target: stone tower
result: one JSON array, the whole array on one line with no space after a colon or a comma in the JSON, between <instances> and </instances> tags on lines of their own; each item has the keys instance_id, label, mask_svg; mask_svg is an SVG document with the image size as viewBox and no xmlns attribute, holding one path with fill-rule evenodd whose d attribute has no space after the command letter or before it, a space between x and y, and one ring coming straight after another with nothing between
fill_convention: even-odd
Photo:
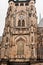
<instances>
[{"instance_id":1,"label":"stone tower","mask_svg":"<svg viewBox=\"0 0 43 65\"><path fill-rule=\"evenodd\" d=\"M35 4L35 0L9 0L9 5L6 18L5 21L5 26L2 39L1 50L1 56L2 62L5 62L3 61L8 62L8 61L11 62L27 62L31 60L29 59L37 59L37 54L36 50L37 46L37 20L36 11ZM5 65L6 64L6 65L9 63L4 63L2 64Z\"/></svg>"}]
</instances>

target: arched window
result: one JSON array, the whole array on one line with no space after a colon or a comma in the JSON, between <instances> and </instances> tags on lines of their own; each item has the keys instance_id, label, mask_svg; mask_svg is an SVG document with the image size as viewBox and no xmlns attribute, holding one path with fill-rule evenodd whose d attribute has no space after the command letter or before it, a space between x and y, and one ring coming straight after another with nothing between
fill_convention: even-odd
<instances>
[{"instance_id":1,"label":"arched window","mask_svg":"<svg viewBox=\"0 0 43 65\"><path fill-rule=\"evenodd\" d=\"M22 26L25 26L25 22L26 21L22 20Z\"/></svg>"},{"instance_id":2,"label":"arched window","mask_svg":"<svg viewBox=\"0 0 43 65\"><path fill-rule=\"evenodd\" d=\"M37 55L38 59L43 59L43 47L42 43L38 44L37 45Z\"/></svg>"},{"instance_id":3,"label":"arched window","mask_svg":"<svg viewBox=\"0 0 43 65\"><path fill-rule=\"evenodd\" d=\"M18 22L18 26L25 26L25 21L23 20L19 20Z\"/></svg>"},{"instance_id":4,"label":"arched window","mask_svg":"<svg viewBox=\"0 0 43 65\"><path fill-rule=\"evenodd\" d=\"M18 22L18 26L21 26L21 21L19 20Z\"/></svg>"},{"instance_id":5,"label":"arched window","mask_svg":"<svg viewBox=\"0 0 43 65\"><path fill-rule=\"evenodd\" d=\"M21 55L19 56L24 55L24 42L20 40L19 42L18 40L17 47L17 55Z\"/></svg>"}]
</instances>

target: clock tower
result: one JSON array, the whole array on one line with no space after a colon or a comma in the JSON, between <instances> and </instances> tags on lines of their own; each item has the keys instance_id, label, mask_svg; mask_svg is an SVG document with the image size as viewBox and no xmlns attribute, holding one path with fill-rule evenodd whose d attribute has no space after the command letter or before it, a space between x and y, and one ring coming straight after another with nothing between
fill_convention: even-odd
<instances>
[{"instance_id":1,"label":"clock tower","mask_svg":"<svg viewBox=\"0 0 43 65\"><path fill-rule=\"evenodd\" d=\"M30 62L30 60L36 60L37 58L37 54L36 50L37 46L37 20L36 11L35 4L35 0L9 0L8 4L9 2L9 7L7 13L7 15L5 21L5 26L2 39L2 44L1 48L2 46L1 51L1 59L4 59L1 61L5 60L5 63L2 64L5 65L5 64L8 65L9 62L9 65L14 65L16 62L17 64L18 65L18 61L20 63L24 63L26 65L25 63L28 62Z\"/></svg>"}]
</instances>

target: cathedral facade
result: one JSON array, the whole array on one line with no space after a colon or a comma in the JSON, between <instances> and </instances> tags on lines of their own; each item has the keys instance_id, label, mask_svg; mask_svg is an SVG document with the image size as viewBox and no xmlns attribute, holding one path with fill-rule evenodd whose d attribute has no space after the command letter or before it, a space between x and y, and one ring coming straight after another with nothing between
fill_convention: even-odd
<instances>
[{"instance_id":1,"label":"cathedral facade","mask_svg":"<svg viewBox=\"0 0 43 65\"><path fill-rule=\"evenodd\" d=\"M37 1L33 0L9 0L8 4L9 2L9 5L6 18L5 21L5 26L2 38L2 41L0 45L0 53L1 51L0 56L0 64L3 65L21 65L19 64L24 65L43 65L43 49L42 51L43 47L43 27L41 28L42 27L38 27L37 22L37 15L35 6L35 2Z\"/></svg>"}]
</instances>

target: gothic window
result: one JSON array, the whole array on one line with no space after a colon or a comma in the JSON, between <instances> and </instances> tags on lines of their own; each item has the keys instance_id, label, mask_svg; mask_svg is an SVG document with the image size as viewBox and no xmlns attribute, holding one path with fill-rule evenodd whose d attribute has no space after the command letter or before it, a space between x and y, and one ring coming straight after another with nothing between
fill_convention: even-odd
<instances>
[{"instance_id":1,"label":"gothic window","mask_svg":"<svg viewBox=\"0 0 43 65\"><path fill-rule=\"evenodd\" d=\"M17 44L17 55L23 55L24 53L24 45L23 41L19 41Z\"/></svg>"},{"instance_id":2,"label":"gothic window","mask_svg":"<svg viewBox=\"0 0 43 65\"><path fill-rule=\"evenodd\" d=\"M37 50L38 55L38 59L43 59L43 46L40 42L40 44L38 44L38 52Z\"/></svg>"},{"instance_id":3,"label":"gothic window","mask_svg":"<svg viewBox=\"0 0 43 65\"><path fill-rule=\"evenodd\" d=\"M26 21L22 20L22 26L25 26L25 22Z\"/></svg>"},{"instance_id":4,"label":"gothic window","mask_svg":"<svg viewBox=\"0 0 43 65\"><path fill-rule=\"evenodd\" d=\"M18 22L18 26L21 26L21 21L19 20Z\"/></svg>"},{"instance_id":5,"label":"gothic window","mask_svg":"<svg viewBox=\"0 0 43 65\"><path fill-rule=\"evenodd\" d=\"M18 22L18 26L25 26L25 21L23 20L19 20Z\"/></svg>"},{"instance_id":6,"label":"gothic window","mask_svg":"<svg viewBox=\"0 0 43 65\"><path fill-rule=\"evenodd\" d=\"M27 2L25 5L29 5Z\"/></svg>"},{"instance_id":7,"label":"gothic window","mask_svg":"<svg viewBox=\"0 0 43 65\"><path fill-rule=\"evenodd\" d=\"M20 6L23 6L25 4L21 3Z\"/></svg>"},{"instance_id":8,"label":"gothic window","mask_svg":"<svg viewBox=\"0 0 43 65\"><path fill-rule=\"evenodd\" d=\"M15 6L18 6L20 4L16 3Z\"/></svg>"}]
</instances>

